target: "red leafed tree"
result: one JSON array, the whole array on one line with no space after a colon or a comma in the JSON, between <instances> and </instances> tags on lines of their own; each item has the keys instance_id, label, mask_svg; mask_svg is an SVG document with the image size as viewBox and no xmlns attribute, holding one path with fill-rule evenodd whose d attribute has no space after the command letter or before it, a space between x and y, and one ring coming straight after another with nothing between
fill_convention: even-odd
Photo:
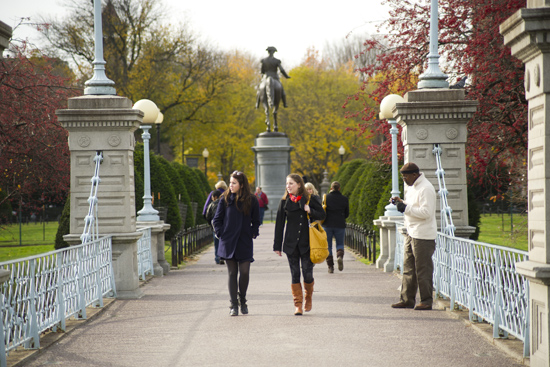
<instances>
[{"instance_id":1,"label":"red leafed tree","mask_svg":"<svg viewBox=\"0 0 550 367\"><path fill-rule=\"evenodd\" d=\"M511 56L509 49L504 46L499 30L499 25L517 10L525 6L525 0L439 0L439 41L440 67L449 77L450 84L454 84L457 78L467 76L466 98L479 101L478 111L468 125L467 163L469 181L486 188L484 196L501 194L514 177L520 177L526 172L525 159L527 144L527 103L525 99L523 83L524 68L520 61ZM365 101L363 110L352 113L362 115L361 133L368 134L376 133L388 135L388 123L377 119L378 107L382 98L391 93L403 95L410 90L417 89L417 77L426 70L429 50L429 26L430 0L386 0L391 7L390 16L380 27L379 31L384 34L382 43L379 36L365 41L365 51L378 50L379 55L376 62L360 70L367 77L365 83L355 97ZM390 160L391 140L387 139L381 145L372 147L372 153ZM372 108L372 101L379 102Z\"/></svg>"},{"instance_id":2,"label":"red leafed tree","mask_svg":"<svg viewBox=\"0 0 550 367\"><path fill-rule=\"evenodd\" d=\"M2 197L15 203L22 201L27 211L31 211L45 203L63 202L69 187L69 163L68 132L59 125L55 113L55 109L66 108L67 98L76 95L76 91L70 88L70 72L67 66L58 60L39 55L25 56L22 50L15 50L15 56L0 60L0 188L3 192Z\"/></svg>"}]
</instances>

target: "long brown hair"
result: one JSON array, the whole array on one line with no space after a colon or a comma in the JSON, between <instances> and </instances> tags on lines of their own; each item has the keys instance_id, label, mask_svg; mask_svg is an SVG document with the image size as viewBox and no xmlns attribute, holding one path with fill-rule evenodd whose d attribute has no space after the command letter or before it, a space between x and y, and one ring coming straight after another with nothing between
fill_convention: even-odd
<instances>
[{"instance_id":1,"label":"long brown hair","mask_svg":"<svg viewBox=\"0 0 550 367\"><path fill-rule=\"evenodd\" d=\"M238 171L234 171L230 176L238 182L240 186L239 190L236 194L235 198L235 202L237 210L244 213L244 215L249 215L251 210L252 202L252 196L248 180L246 176L243 172ZM227 205L227 199L230 194L231 196L231 190L227 189L223 194L223 198Z\"/></svg>"},{"instance_id":2,"label":"long brown hair","mask_svg":"<svg viewBox=\"0 0 550 367\"><path fill-rule=\"evenodd\" d=\"M287 179L290 178L300 186L298 190L297 196L301 196L305 198L307 203L309 199L309 194L305 188L305 185L303 180L301 176L297 174L293 173L292 173L287 176ZM289 191L285 190L285 194L283 195L282 199L286 199L288 196L288 192Z\"/></svg>"}]
</instances>

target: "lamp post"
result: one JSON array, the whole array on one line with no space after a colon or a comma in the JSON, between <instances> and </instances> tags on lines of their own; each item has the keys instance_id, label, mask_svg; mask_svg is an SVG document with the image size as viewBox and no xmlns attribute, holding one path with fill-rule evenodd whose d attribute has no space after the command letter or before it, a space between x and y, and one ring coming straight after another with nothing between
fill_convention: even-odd
<instances>
[{"instance_id":1,"label":"lamp post","mask_svg":"<svg viewBox=\"0 0 550 367\"><path fill-rule=\"evenodd\" d=\"M144 206L138 213L137 221L159 221L158 211L153 208L152 203L150 176L149 141L151 137L149 130L157 120L159 112L159 110L155 103L147 99L143 99L136 102L132 108L140 110L144 113L143 124L139 127L143 130L142 137L144 145Z\"/></svg>"},{"instance_id":2,"label":"lamp post","mask_svg":"<svg viewBox=\"0 0 550 367\"><path fill-rule=\"evenodd\" d=\"M449 77L441 71L439 65L438 42L438 0L431 0L430 25L430 31L429 54L427 55L428 61L428 68L423 74L419 76L418 89L430 88L449 88L449 83L445 80Z\"/></svg>"},{"instance_id":3,"label":"lamp post","mask_svg":"<svg viewBox=\"0 0 550 367\"><path fill-rule=\"evenodd\" d=\"M391 197L400 196L397 167L398 169L397 152L397 136L398 130L396 126L397 122L393 117L393 113L392 111L397 103L405 102L401 96L394 94L390 94L383 99L380 106L380 119L387 119L389 124L391 125L390 132L392 139L392 186ZM398 211L396 205L390 203L385 208L384 216L402 216L403 214Z\"/></svg>"},{"instance_id":4,"label":"lamp post","mask_svg":"<svg viewBox=\"0 0 550 367\"><path fill-rule=\"evenodd\" d=\"M160 126L163 121L163 114L159 111L156 119L155 122L157 129L157 152L159 156L161 155L160 136Z\"/></svg>"},{"instance_id":5,"label":"lamp post","mask_svg":"<svg viewBox=\"0 0 550 367\"><path fill-rule=\"evenodd\" d=\"M103 56L103 36L102 23L101 4L101 0L93 0L94 10L94 37L95 41L94 56L95 57L93 62L94 68L94 72L92 78L85 82L86 87L84 90L84 95L116 95L116 91L114 87L114 81L108 79L105 73L105 65L106 63Z\"/></svg>"},{"instance_id":6,"label":"lamp post","mask_svg":"<svg viewBox=\"0 0 550 367\"><path fill-rule=\"evenodd\" d=\"M207 159L209 155L209 151L205 148L202 153L203 157L204 157L205 165L204 171L205 173L206 178L207 176Z\"/></svg>"},{"instance_id":7,"label":"lamp post","mask_svg":"<svg viewBox=\"0 0 550 367\"><path fill-rule=\"evenodd\" d=\"M340 154L341 162L341 166L343 163L343 161L345 153L345 148L341 145L338 150L339 156Z\"/></svg>"}]
</instances>

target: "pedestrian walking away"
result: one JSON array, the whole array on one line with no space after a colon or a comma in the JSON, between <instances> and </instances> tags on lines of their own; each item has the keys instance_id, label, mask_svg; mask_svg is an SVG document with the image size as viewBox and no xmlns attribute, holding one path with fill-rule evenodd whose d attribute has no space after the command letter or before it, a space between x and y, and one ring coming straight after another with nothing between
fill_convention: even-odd
<instances>
[{"instance_id":1,"label":"pedestrian walking away","mask_svg":"<svg viewBox=\"0 0 550 367\"><path fill-rule=\"evenodd\" d=\"M261 187L257 187L256 190L255 195L259 203L260 213L260 225L263 225L263 220L265 212L268 208L268 205L269 201L267 195L263 192Z\"/></svg>"},{"instance_id":2,"label":"pedestrian walking away","mask_svg":"<svg viewBox=\"0 0 550 367\"><path fill-rule=\"evenodd\" d=\"M337 260L339 272L343 270L344 246L346 223L346 219L349 215L349 202L348 198L340 193L341 184L337 181L334 181L331 185L331 190L326 196L324 201L326 204L326 218L323 223L323 227L326 231L329 251L329 255L327 258L328 273L334 273L334 262L332 248L333 239L334 237L336 242Z\"/></svg>"},{"instance_id":3,"label":"pedestrian walking away","mask_svg":"<svg viewBox=\"0 0 550 367\"><path fill-rule=\"evenodd\" d=\"M413 308L417 310L431 310L433 302L433 273L434 267L432 257L435 251L437 231L436 212L436 193L434 188L416 164L409 162L402 167L400 171L406 185L405 192L405 201L397 196L390 198L391 202L396 205L398 211L404 213L404 223L408 233L405 235L403 273L400 301L392 305L393 308ZM415 306L417 289L420 294L420 303Z\"/></svg>"},{"instance_id":4,"label":"pedestrian walking away","mask_svg":"<svg viewBox=\"0 0 550 367\"><path fill-rule=\"evenodd\" d=\"M302 315L303 311L309 312L312 308L312 298L314 287L313 266L310 257L308 213L311 221L325 219L325 213L320 203L316 200L310 200L309 194L305 189L303 179L298 174L289 174L286 179L286 191L279 203L276 218L273 251L281 257L283 251L287 256L291 274L291 287L295 309L294 315ZM305 293L305 304L303 307L304 297L301 281L300 264L302 271Z\"/></svg>"},{"instance_id":5,"label":"pedestrian walking away","mask_svg":"<svg viewBox=\"0 0 550 367\"><path fill-rule=\"evenodd\" d=\"M211 191L208 196L204 206L203 208L203 212L202 213L204 218L206 218L206 212L208 208L208 207L212 201L212 197L213 193L217 190L222 193L226 190L227 190L227 185L225 181L218 181L215 185L215 190Z\"/></svg>"},{"instance_id":6,"label":"pedestrian walking away","mask_svg":"<svg viewBox=\"0 0 550 367\"><path fill-rule=\"evenodd\" d=\"M217 210L213 220L214 234L219 238L218 257L226 262L228 271L228 286L230 298L230 316L238 316L239 304L242 314L248 314L248 309L246 296L249 283L250 264L254 261L253 256L253 241L259 234L259 206L256 197L252 194L247 178L243 172L235 171L231 174L229 188L220 198Z\"/></svg>"},{"instance_id":7,"label":"pedestrian walking away","mask_svg":"<svg viewBox=\"0 0 550 367\"><path fill-rule=\"evenodd\" d=\"M219 199L222 193L218 190L214 190L212 194L212 201L209 205L207 209L205 217L209 225L213 228L212 221L216 213L219 202ZM218 257L218 252L219 242L219 238L213 233L215 252L214 250L215 260L216 264L224 265L226 263Z\"/></svg>"},{"instance_id":8,"label":"pedestrian walking away","mask_svg":"<svg viewBox=\"0 0 550 367\"><path fill-rule=\"evenodd\" d=\"M318 192L314 185L310 182L306 182L304 185L310 197L310 200L317 200L321 205L322 203L322 202Z\"/></svg>"}]
</instances>

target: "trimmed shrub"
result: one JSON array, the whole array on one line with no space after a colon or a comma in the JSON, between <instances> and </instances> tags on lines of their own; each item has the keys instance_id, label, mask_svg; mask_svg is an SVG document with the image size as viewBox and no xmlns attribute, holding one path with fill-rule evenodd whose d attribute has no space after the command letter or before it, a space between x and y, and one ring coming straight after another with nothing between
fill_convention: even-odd
<instances>
[{"instance_id":1,"label":"trimmed shrub","mask_svg":"<svg viewBox=\"0 0 550 367\"><path fill-rule=\"evenodd\" d=\"M356 159L344 164L338 172L333 181L337 181L341 183L341 188L343 189L359 167L367 161L363 159ZM352 189L349 191L353 191L353 187Z\"/></svg>"},{"instance_id":2,"label":"trimmed shrub","mask_svg":"<svg viewBox=\"0 0 550 367\"><path fill-rule=\"evenodd\" d=\"M54 246L55 250L65 248L71 246L65 240L64 242L63 236L70 233L70 195L68 195L66 200L62 214L60 218Z\"/></svg>"},{"instance_id":3,"label":"trimmed shrub","mask_svg":"<svg viewBox=\"0 0 550 367\"><path fill-rule=\"evenodd\" d=\"M150 157L151 175L151 186L152 196L154 197L155 207L163 207L167 209L166 222L171 225L170 229L165 233L165 238L169 239L179 232L181 228L181 218L174 189L169 177L164 168L164 164L160 163L161 160L166 160L151 153Z\"/></svg>"}]
</instances>

